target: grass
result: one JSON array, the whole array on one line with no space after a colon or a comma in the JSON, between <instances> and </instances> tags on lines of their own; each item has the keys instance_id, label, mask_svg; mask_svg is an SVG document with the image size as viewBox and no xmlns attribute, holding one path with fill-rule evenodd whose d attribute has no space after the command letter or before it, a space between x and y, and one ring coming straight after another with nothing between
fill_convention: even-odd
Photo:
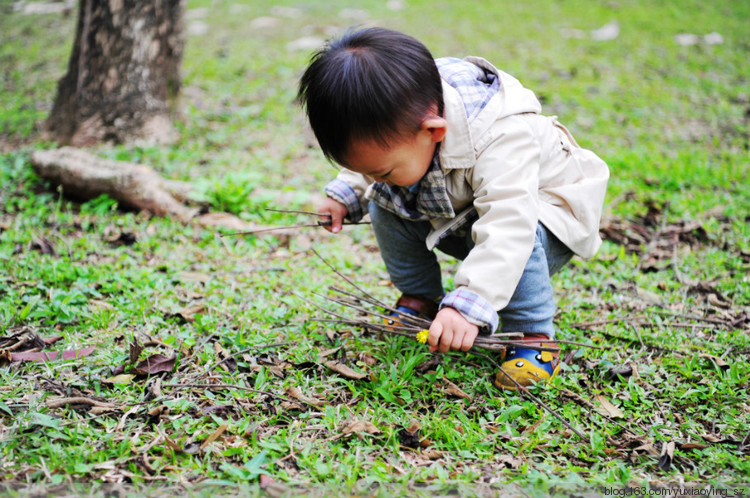
<instances>
[{"instance_id":1,"label":"grass","mask_svg":"<svg viewBox=\"0 0 750 498\"><path fill-rule=\"evenodd\" d=\"M108 197L77 204L37 179L28 161L32 150L53 146L39 141L39 125L50 109L57 79L64 74L76 16L24 15L0 4L0 337L31 329L43 337L63 336L50 350L96 347L94 354L79 360L0 366L0 481L41 485L128 482L169 488L271 490L300 485L309 491L432 494L449 489L469 496L491 486L533 495L600 486L740 485L748 476L750 282L748 115L750 90L747 33L750 5L740 2L506 2L411 2L400 12L370 0L358 3L370 19L421 38L436 56L478 54L514 75L543 99L546 114L558 114L581 142L603 156L613 171L604 215L608 221L657 224L645 246L633 249L607 240L595 259L570 263L555 279L560 337L602 346L601 350L577 349L561 377L533 392L587 437L583 442L534 402L493 388L491 362L477 355L449 354L427 368L419 367L434 359L416 342L327 327L309 319L322 316L313 293L342 282L308 248L313 245L327 260L386 302L396 298L368 228L356 226L333 238L311 229L291 238L217 237L213 231L122 210ZM190 0L187 7L210 28L205 35L188 35L178 125L182 139L171 147L102 146L90 150L100 156L149 164L166 177L194 182L214 210L228 210L256 223L291 224L305 219L266 211L275 201L252 195L257 186L296 192L318 191L335 173L304 135L304 118L293 102L297 80L310 52L289 50L286 44L304 35L322 37L355 22L349 1L288 3L302 14L285 18L262 2L215 2ZM155 353L178 356L172 372L113 380L115 367L133 364ZM49 408L50 399L80 395L112 403L116 408L97 415L86 406ZM562 30L592 31L615 19L621 34L613 41L563 37ZM720 33L724 43L679 46L674 35ZM345 378L323 366L333 358L369 375L364 381ZM701 227L674 241L660 239L666 229L690 221ZM273 14L282 21L274 28L249 29L250 20ZM343 433L353 421L370 421L380 432ZM416 420L425 448L413 448L406 429ZM624 414L609 420L596 408L604 398ZM658 464L668 442L677 443L670 466ZM238 355L228 371L216 366L223 351ZM471 400L447 395L447 380L457 385ZM180 388L177 384L239 385L235 388ZM131 364L129 347L135 341L146 347ZM613 375L611 371L630 366L632 375ZM455 263L445 258L447 281Z\"/></svg>"}]
</instances>

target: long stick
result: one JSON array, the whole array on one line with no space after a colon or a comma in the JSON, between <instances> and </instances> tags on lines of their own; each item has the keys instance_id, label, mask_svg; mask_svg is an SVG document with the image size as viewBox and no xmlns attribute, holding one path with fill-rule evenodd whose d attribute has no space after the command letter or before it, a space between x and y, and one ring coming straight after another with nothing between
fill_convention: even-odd
<instances>
[{"instance_id":1,"label":"long stick","mask_svg":"<svg viewBox=\"0 0 750 498\"><path fill-rule=\"evenodd\" d=\"M522 395L529 396L532 400L559 420L568 428L577 435L580 439L585 441L586 437L582 433L576 429L554 410L548 406L542 401L530 392L526 387L521 385L503 369L500 365L487 355L479 353L472 353L481 356L487 359L506 377L511 380Z\"/></svg>"}]
</instances>

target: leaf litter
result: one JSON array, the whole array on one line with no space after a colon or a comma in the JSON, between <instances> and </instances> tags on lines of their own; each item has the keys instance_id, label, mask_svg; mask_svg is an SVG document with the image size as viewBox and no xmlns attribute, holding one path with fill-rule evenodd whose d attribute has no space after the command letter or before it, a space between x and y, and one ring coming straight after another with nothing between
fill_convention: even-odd
<instances>
[{"instance_id":1,"label":"leaf litter","mask_svg":"<svg viewBox=\"0 0 750 498\"><path fill-rule=\"evenodd\" d=\"M144 398L157 404L128 407L99 398L93 393L84 391L46 399L46 405L53 413L68 408L93 416L119 417L118 431L132 424L144 424L144 432L160 426L175 416L164 401L191 400L196 408L184 414L209 419L213 417L228 421L207 432L190 435L158 429L157 443L133 459L146 476L159 477L159 464L163 451L197 455L208 452L215 455L234 444L245 445L264 431L274 435L281 427L268 426L249 434L237 434L232 423L249 414L281 414L295 421L302 414L320 415L328 407L343 407L355 399L331 385L323 389L281 384L290 372L303 372L324 380L338 377L358 383L371 383L370 370L380 363L370 348L362 349L362 337L379 337L376 329L357 335L339 325L336 330L326 329L324 335L332 347L318 349L318 355L303 360L287 358L285 353L260 354L250 351L242 352L210 337L203 342L211 348L214 361L205 369L200 369L193 351L177 346L167 352L142 356L149 344L160 346L158 342L131 341L128 347L128 360L121 372L108 378L108 384L148 383ZM582 406L590 415L590 424L611 428L617 419L623 430L607 437L611 457L636 462L652 457L655 467L666 470L681 463L673 452L704 449L716 444L734 446L744 452L743 435L706 433L698 436L700 442L693 442L678 432L671 451L668 444L649 437L651 420L635 420L628 408L598 393L602 387L631 377L657 398L661 397L659 390L643 383L641 372L645 365L637 357L608 365L595 365L582 369L578 376L582 387L580 395L564 388L561 397ZM404 459L424 468L456 456L424 429L417 419L404 426L386 427L377 422L354 419L339 426L338 433L317 429L310 441L328 441L351 438L384 441L391 432L397 439ZM649 247L656 261L669 258L666 249L673 242L695 246L711 243L699 228L686 224L667 229L654 213L646 229L630 227L621 234L641 234L631 240L621 237L634 252ZM689 291L705 296L707 306L717 311L710 315L674 313L677 320L709 320L712 327L748 326L747 313L735 311L730 300L711 282L698 282ZM434 386L445 396L454 397L465 403L467 413L486 412L487 394L459 385L444 376L436 379ZM640 328L665 326L655 320L653 302L645 306L639 302L625 300L623 309L632 312L613 323L633 323ZM517 470L529 460L510 454L499 454L488 467L487 480L497 479L497 469ZM450 367L450 356L431 355L414 369L422 375L434 375L437 369ZM537 417L534 423L521 427L523 436L496 433L497 441L521 440L548 424L545 417ZM254 389L248 380L266 370L276 378L267 389ZM230 403L200 399L202 392L231 391ZM726 354L701 353L702 358L726 371ZM604 324L582 322L579 326L592 331L594 344ZM176 395L175 386L190 385L205 378L206 387L185 389L185 395ZM129 479L127 467L115 463L107 472L119 472L120 479ZM294 469L295 456L292 451L290 458L278 463L278 468ZM570 437L570 430L548 432L546 437L558 435ZM202 274L186 277L202 284L208 280ZM237 379L235 384L221 384L225 375ZM540 449L532 454L543 455L546 450ZM168 383L161 388L152 381ZM643 344L649 349L649 335ZM648 265L642 265L641 270L648 272ZM179 357L183 366L177 369Z\"/></svg>"}]
</instances>

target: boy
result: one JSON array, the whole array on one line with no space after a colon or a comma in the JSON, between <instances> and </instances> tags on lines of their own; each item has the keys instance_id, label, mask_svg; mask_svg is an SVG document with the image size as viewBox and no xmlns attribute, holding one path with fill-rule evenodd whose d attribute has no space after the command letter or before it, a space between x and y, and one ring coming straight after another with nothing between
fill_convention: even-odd
<instances>
[{"instance_id":1,"label":"boy","mask_svg":"<svg viewBox=\"0 0 750 498\"><path fill-rule=\"evenodd\" d=\"M344 217L356 223L369 211L380 250L392 282L402 293L396 305L400 311L433 319L427 340L431 351L469 350L479 333L494 333L501 322L503 332L524 332L523 341L532 346L553 346L543 341L554 338L554 305L550 277L575 254L593 257L601 243L598 226L609 173L606 164L591 151L580 148L568 131L552 117L540 116L541 106L532 92L482 58L433 58L426 46L410 36L378 27L348 32L314 55L300 82L299 97L324 155L344 168L326 188L327 200L317 209L331 218L330 232L339 233ZM560 355L518 347L506 353L502 366L521 386L552 377ZM462 261L454 278L456 289L445 295L434 247ZM499 388L515 389L515 383L499 372L494 382Z\"/></svg>"}]
</instances>

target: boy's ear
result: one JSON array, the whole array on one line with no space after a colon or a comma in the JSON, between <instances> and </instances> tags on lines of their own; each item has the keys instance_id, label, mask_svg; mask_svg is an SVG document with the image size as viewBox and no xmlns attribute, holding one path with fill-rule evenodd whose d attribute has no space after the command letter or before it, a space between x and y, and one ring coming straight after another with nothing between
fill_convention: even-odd
<instances>
[{"instance_id":1,"label":"boy's ear","mask_svg":"<svg viewBox=\"0 0 750 498\"><path fill-rule=\"evenodd\" d=\"M423 120L421 127L422 129L427 131L431 134L432 140L436 143L442 141L447 132L447 121L442 117L432 115Z\"/></svg>"}]
</instances>

